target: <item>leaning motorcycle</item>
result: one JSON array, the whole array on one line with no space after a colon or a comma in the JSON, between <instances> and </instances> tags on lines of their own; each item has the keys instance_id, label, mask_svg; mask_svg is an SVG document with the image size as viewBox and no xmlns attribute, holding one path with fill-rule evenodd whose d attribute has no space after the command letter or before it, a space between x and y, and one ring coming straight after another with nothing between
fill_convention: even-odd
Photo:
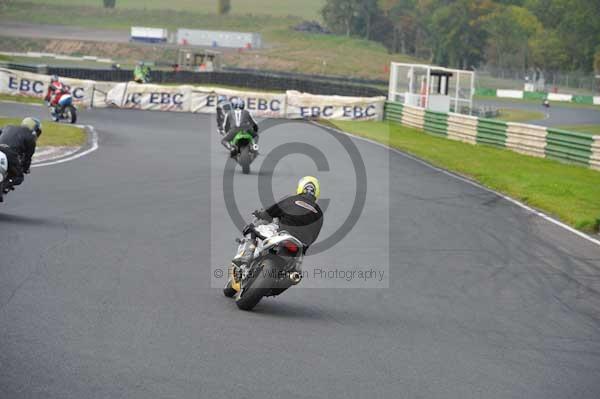
<instances>
[{"instance_id":1,"label":"leaning motorcycle","mask_svg":"<svg viewBox=\"0 0 600 399\"><path fill-rule=\"evenodd\" d=\"M73 103L73 97L69 94L64 94L60 99L56 107L49 106L50 112L52 119L56 122L63 120L65 120L72 124L76 123L77 119L77 111L75 106Z\"/></svg>"},{"instance_id":2,"label":"leaning motorcycle","mask_svg":"<svg viewBox=\"0 0 600 399\"><path fill-rule=\"evenodd\" d=\"M258 154L258 146L255 142L252 134L247 131L241 131L236 134L231 142L231 152L230 156L238 162L242 168L242 172L245 174L250 174L250 165L256 158Z\"/></svg>"},{"instance_id":3,"label":"leaning motorcycle","mask_svg":"<svg viewBox=\"0 0 600 399\"><path fill-rule=\"evenodd\" d=\"M238 251L230 266L227 284L223 291L226 297L235 297L237 307L242 310L252 310L260 301L264 297L275 296L279 295L292 286L300 283L302 276L301 266L304 252L304 246L302 242L284 230L280 230L276 222L254 226L259 222L255 219L250 230L246 232L244 238L236 240L239 244Z\"/></svg>"}]
</instances>

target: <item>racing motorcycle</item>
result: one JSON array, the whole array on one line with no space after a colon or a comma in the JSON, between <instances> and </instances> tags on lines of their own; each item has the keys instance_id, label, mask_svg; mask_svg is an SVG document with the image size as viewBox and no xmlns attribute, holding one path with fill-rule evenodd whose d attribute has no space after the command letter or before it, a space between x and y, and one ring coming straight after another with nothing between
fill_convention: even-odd
<instances>
[{"instance_id":1,"label":"racing motorcycle","mask_svg":"<svg viewBox=\"0 0 600 399\"><path fill-rule=\"evenodd\" d=\"M75 106L73 103L73 99L71 94L66 94L62 95L56 107L48 105L52 119L56 122L63 120L65 120L72 124L76 123L77 119L77 111Z\"/></svg>"},{"instance_id":2,"label":"racing motorcycle","mask_svg":"<svg viewBox=\"0 0 600 399\"><path fill-rule=\"evenodd\" d=\"M304 246L302 242L284 230L280 230L276 219L271 223L265 223L258 225L259 221L255 218L250 228L244 230L244 238L236 240L239 244L237 253L233 260L229 269L228 280L223 292L226 297L235 297L236 304L240 310L252 310L260 301L263 297L278 296L290 287L299 283L302 279L302 273L301 266L304 254Z\"/></svg>"},{"instance_id":3,"label":"racing motorcycle","mask_svg":"<svg viewBox=\"0 0 600 399\"><path fill-rule=\"evenodd\" d=\"M3 202L3 196L9 191L13 189L8 179L8 161L7 157L4 152L0 150L0 202Z\"/></svg>"},{"instance_id":4,"label":"racing motorcycle","mask_svg":"<svg viewBox=\"0 0 600 399\"><path fill-rule=\"evenodd\" d=\"M258 144L256 144L252 135L249 131L243 131L238 132L230 143L232 148L230 156L235 159L242 168L242 172L245 174L250 174L250 165L256 158L258 154Z\"/></svg>"}]
</instances>

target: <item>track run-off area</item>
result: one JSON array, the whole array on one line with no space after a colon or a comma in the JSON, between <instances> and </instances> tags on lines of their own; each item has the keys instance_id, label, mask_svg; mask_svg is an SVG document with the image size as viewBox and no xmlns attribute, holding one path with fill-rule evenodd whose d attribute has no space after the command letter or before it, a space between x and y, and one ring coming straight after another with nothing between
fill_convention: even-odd
<instances>
[{"instance_id":1,"label":"track run-off area","mask_svg":"<svg viewBox=\"0 0 600 399\"><path fill-rule=\"evenodd\" d=\"M330 236L347 218L356 192L366 192L364 207L354 228L333 247L305 258L305 267L335 268L386 265L385 288L352 288L344 281L305 281L275 299L265 298L253 312L241 312L214 282L215 261L225 266L235 251L238 232L230 220L221 188L226 157L210 115L113 110L81 110L80 122L94 127L99 139L99 149L71 162L35 168L22 185L0 205L0 398L212 398L216 397L311 398L335 397L354 398L595 398L600 392L600 247L488 191L384 147L350 137L366 167L367 184L357 183L348 154L335 145L336 136L306 122L275 124L261 136L261 155L252 166L253 174L243 177L238 166L234 177L236 201L244 218L259 206L257 179L272 176L274 197L291 193L301 175L318 174L327 200L322 238ZM304 140L324 153L330 171L318 171L314 161L303 155L286 156L274 167L262 165L280 145ZM0 103L0 114L17 117L31 115L47 118L45 108Z\"/></svg>"}]
</instances>

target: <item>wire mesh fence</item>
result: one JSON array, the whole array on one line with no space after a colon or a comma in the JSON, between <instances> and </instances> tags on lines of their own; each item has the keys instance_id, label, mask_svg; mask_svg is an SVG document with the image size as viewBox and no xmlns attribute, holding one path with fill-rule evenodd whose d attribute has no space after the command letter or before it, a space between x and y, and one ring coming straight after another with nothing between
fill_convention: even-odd
<instances>
[{"instance_id":1,"label":"wire mesh fence","mask_svg":"<svg viewBox=\"0 0 600 399\"><path fill-rule=\"evenodd\" d=\"M477 70L476 88L483 88L505 89L520 90L527 90L525 85L531 85L535 91L554 92L559 92L580 95L596 95L600 94L600 78L589 72L574 71L568 72L558 72L535 70L511 70L489 67Z\"/></svg>"}]
</instances>

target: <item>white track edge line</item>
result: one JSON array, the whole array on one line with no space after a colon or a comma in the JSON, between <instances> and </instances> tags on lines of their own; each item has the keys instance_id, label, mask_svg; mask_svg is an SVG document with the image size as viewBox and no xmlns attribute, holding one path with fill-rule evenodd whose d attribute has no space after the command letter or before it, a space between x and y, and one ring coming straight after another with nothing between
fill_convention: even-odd
<instances>
[{"instance_id":1,"label":"white track edge line","mask_svg":"<svg viewBox=\"0 0 600 399\"><path fill-rule=\"evenodd\" d=\"M310 123L330 129L339 133L348 135L360 140L385 148L406 158L410 159L430 168L449 176L496 195L521 208L554 224L600 247L600 240L594 238L548 215L525 204L517 200L462 176L439 167L433 165L428 162L404 152L373 140L355 135L336 128L325 126L313 121Z\"/></svg>"},{"instance_id":2,"label":"white track edge line","mask_svg":"<svg viewBox=\"0 0 600 399\"><path fill-rule=\"evenodd\" d=\"M39 167L50 166L59 164L75 160L91 153L97 150L99 146L98 143L98 136L93 126L87 124L86 129L90 130L92 137L92 143L91 147L84 151L65 158L60 159L55 161L42 162L37 164L31 165L32 168Z\"/></svg>"}]
</instances>

